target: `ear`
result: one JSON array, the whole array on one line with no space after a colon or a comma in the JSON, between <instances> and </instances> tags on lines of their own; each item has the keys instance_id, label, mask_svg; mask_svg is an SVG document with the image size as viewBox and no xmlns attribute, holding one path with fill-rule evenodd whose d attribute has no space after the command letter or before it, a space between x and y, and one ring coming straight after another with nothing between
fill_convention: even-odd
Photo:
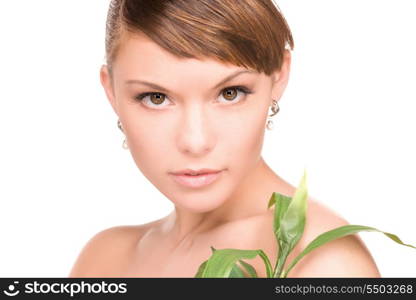
<instances>
[{"instance_id":1,"label":"ear","mask_svg":"<svg viewBox=\"0 0 416 300\"><path fill-rule=\"evenodd\" d=\"M280 71L275 71L271 77L272 81L272 98L274 101L275 100L279 101L288 83L290 73L291 61L291 54L289 50L285 50L284 53L282 65Z\"/></svg>"},{"instance_id":2,"label":"ear","mask_svg":"<svg viewBox=\"0 0 416 300\"><path fill-rule=\"evenodd\" d=\"M100 80L105 92L108 99L113 109L118 116L118 108L117 103L115 97L114 88L113 84L107 65L102 65L101 69L100 70Z\"/></svg>"}]
</instances>

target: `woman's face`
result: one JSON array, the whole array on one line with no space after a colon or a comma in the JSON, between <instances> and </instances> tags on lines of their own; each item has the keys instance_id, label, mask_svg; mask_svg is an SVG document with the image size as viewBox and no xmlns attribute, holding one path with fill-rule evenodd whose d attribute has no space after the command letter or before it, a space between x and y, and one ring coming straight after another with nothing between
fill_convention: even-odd
<instances>
[{"instance_id":1,"label":"woman's face","mask_svg":"<svg viewBox=\"0 0 416 300\"><path fill-rule=\"evenodd\" d=\"M275 78L233 65L227 65L215 60L180 59L172 55L144 36L137 35L123 42L113 66L113 87L110 82L105 65L101 71L101 80L111 104L121 122L134 161L147 179L162 193L176 205L193 212L206 212L216 209L226 202L240 186L244 178L253 171L259 162L264 136L266 120L272 100L280 97L286 83L284 79L274 81ZM209 168L222 171L216 181L199 188L185 186L177 182L170 173L188 168L193 169Z\"/></svg>"}]
</instances>

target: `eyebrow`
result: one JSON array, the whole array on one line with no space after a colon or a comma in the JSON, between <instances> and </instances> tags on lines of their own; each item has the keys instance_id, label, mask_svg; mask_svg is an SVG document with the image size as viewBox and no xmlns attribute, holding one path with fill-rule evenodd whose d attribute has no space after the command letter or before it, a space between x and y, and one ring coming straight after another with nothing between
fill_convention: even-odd
<instances>
[{"instance_id":1,"label":"eyebrow","mask_svg":"<svg viewBox=\"0 0 416 300\"><path fill-rule=\"evenodd\" d=\"M249 70L240 70L229 75L223 79L212 88L215 89L227 82L240 75L246 73L256 73L255 71ZM169 92L169 90L159 85L154 83L141 80L128 80L124 83L129 84L142 84L160 90L164 92Z\"/></svg>"}]
</instances>

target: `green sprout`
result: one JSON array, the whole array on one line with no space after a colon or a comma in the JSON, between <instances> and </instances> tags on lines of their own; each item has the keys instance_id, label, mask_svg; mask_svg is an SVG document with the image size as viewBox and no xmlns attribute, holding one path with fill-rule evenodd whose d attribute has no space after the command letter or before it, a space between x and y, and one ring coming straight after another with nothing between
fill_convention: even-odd
<instances>
[{"instance_id":1,"label":"green sprout","mask_svg":"<svg viewBox=\"0 0 416 300\"><path fill-rule=\"evenodd\" d=\"M306 178L306 170L304 170L304 174L293 198L274 192L271 197L268 204L268 208L275 205L274 213L273 230L276 238L279 251L275 266L273 268L269 259L263 250L217 249L211 246L212 253L208 260L204 261L199 267L195 276L197 278L241 278L245 277L243 268L252 279L258 277L257 273L254 267L243 260L245 259L252 259L259 255L262 259L265 265L267 278L286 278L288 274L300 259L315 249L329 242L342 237L358 233L363 231L376 232L381 232L395 242L405 246L411 247L416 249L414 245L404 244L396 235L386 232L381 231L375 228L361 225L345 225L323 233L310 242L302 252L290 262L287 268L283 269L287 258L298 242L303 234L306 220L307 200L308 196Z\"/></svg>"}]
</instances>

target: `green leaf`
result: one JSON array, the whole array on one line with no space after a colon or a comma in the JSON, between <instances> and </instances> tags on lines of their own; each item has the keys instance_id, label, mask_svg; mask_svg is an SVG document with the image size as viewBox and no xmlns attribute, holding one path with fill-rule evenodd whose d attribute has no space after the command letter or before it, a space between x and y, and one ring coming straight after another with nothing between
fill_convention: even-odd
<instances>
[{"instance_id":1,"label":"green leaf","mask_svg":"<svg viewBox=\"0 0 416 300\"><path fill-rule=\"evenodd\" d=\"M291 249L295 246L303 234L306 217L307 202L306 169L303 177L299 187L296 191L294 195L292 200L287 208L280 221L280 226L279 230L280 236L283 242L287 244Z\"/></svg>"},{"instance_id":2,"label":"green leaf","mask_svg":"<svg viewBox=\"0 0 416 300\"><path fill-rule=\"evenodd\" d=\"M229 278L244 278L245 276L245 275L243 271L237 264L238 263L234 264L230 273Z\"/></svg>"},{"instance_id":3,"label":"green leaf","mask_svg":"<svg viewBox=\"0 0 416 300\"><path fill-rule=\"evenodd\" d=\"M203 262L199 267L197 272L195 276L195 278L202 278L202 276L205 270L207 262L207 260Z\"/></svg>"},{"instance_id":4,"label":"green leaf","mask_svg":"<svg viewBox=\"0 0 416 300\"><path fill-rule=\"evenodd\" d=\"M239 260L239 263L243 266L250 276L250 277L255 278L259 277L258 276L256 271L254 267L251 265L242 260Z\"/></svg>"},{"instance_id":5,"label":"green leaf","mask_svg":"<svg viewBox=\"0 0 416 300\"><path fill-rule=\"evenodd\" d=\"M273 277L279 277L282 271L287 258L298 242L303 234L306 220L307 200L308 195L307 188L307 174L305 168L304 174L297 189L294 194L294 195L287 208L283 207L275 213L276 218L274 226L276 236L278 241L279 249L278 257L273 275ZM286 204L288 201L287 197L280 197L280 202Z\"/></svg>"},{"instance_id":6,"label":"green leaf","mask_svg":"<svg viewBox=\"0 0 416 300\"><path fill-rule=\"evenodd\" d=\"M199 267L197 273L196 272L195 278L202 278L205 271L206 266L207 262L207 260L203 262ZM213 252L217 250L214 247L210 246L210 247L212 251Z\"/></svg>"},{"instance_id":7,"label":"green leaf","mask_svg":"<svg viewBox=\"0 0 416 300\"><path fill-rule=\"evenodd\" d=\"M268 209L273 205L275 205L274 211L274 215L273 228L277 244L278 250L278 256L276 261L275 268L274 272L272 270L272 275L267 277L275 277L274 274L275 272L279 272L282 268L282 264L284 257L281 245L281 241L279 239L279 233L281 220L283 216L286 212L289 205L292 199L291 197L275 192L274 192L271 197L268 204Z\"/></svg>"},{"instance_id":8,"label":"green leaf","mask_svg":"<svg viewBox=\"0 0 416 300\"><path fill-rule=\"evenodd\" d=\"M235 263L230 273L229 278L244 278L245 274L241 268L239 267L237 263ZM242 260L239 260L239 263L244 267L248 274L252 277L258 277L257 274L256 270L249 264ZM207 260L200 265L200 266L196 275L194 276L197 278L201 278L206 266ZM217 250L211 246L211 249L213 252Z\"/></svg>"},{"instance_id":9,"label":"green leaf","mask_svg":"<svg viewBox=\"0 0 416 300\"><path fill-rule=\"evenodd\" d=\"M416 247L409 244L405 244L401 241L399 237L393 234L381 231L375 228L366 226L358 225L345 225L326 232L322 234L317 237L311 242L308 245L289 265L286 271L282 275L282 277L286 277L289 272L301 258L315 249L333 240L349 235L355 234L362 231L366 231L381 232L394 241L405 246L411 247L416 249Z\"/></svg>"},{"instance_id":10,"label":"green leaf","mask_svg":"<svg viewBox=\"0 0 416 300\"><path fill-rule=\"evenodd\" d=\"M241 259L252 259L259 255L264 259L265 256L270 267L270 263L262 250L251 250L229 249L217 249L211 256L208 260L204 270L200 276L207 278L216 277L228 278L233 268L237 261Z\"/></svg>"},{"instance_id":11,"label":"green leaf","mask_svg":"<svg viewBox=\"0 0 416 300\"><path fill-rule=\"evenodd\" d=\"M279 231L281 219L286 212L289 205L292 199L291 197L275 192L274 192L271 197L269 201L268 208L269 208L273 205L275 205L274 214L274 220L273 224L275 236L277 240L277 232Z\"/></svg>"},{"instance_id":12,"label":"green leaf","mask_svg":"<svg viewBox=\"0 0 416 300\"><path fill-rule=\"evenodd\" d=\"M243 270L239 267L237 263L235 263L230 273L229 278L244 278L245 276ZM257 277L257 274L254 268L250 265L242 260L238 260L244 267L247 271L251 277ZM208 259L199 266L197 274L196 273L195 278L199 278L203 277L203 274L205 270ZM213 253L216 249L213 246L210 247Z\"/></svg>"}]
</instances>

